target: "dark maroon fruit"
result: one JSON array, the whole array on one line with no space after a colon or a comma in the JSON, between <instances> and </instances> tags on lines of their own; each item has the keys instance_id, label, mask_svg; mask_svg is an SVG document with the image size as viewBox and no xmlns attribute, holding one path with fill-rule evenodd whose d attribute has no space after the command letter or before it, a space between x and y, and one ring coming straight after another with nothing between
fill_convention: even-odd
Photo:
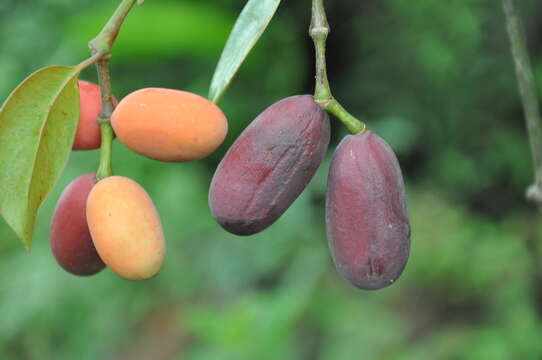
<instances>
[{"instance_id":1,"label":"dark maroon fruit","mask_svg":"<svg viewBox=\"0 0 542 360\"><path fill-rule=\"evenodd\" d=\"M359 134L346 136L339 145L333 157L329 173L326 204L326 220L328 241L334 262L340 273L357 287L364 289L379 289L392 284L401 274L408 259L410 247L410 227L405 200L405 193L401 170L394 152L386 142L370 131Z\"/></svg>"},{"instance_id":2,"label":"dark maroon fruit","mask_svg":"<svg viewBox=\"0 0 542 360\"><path fill-rule=\"evenodd\" d=\"M87 223L86 216L86 206L87 198L92 188L96 184L95 174L85 174L72 181L66 188L58 201L52 220L50 234L50 239L52 251L58 263L67 271L76 275L92 275L102 270L105 266L98 254L93 244Z\"/></svg>"},{"instance_id":3,"label":"dark maroon fruit","mask_svg":"<svg viewBox=\"0 0 542 360\"><path fill-rule=\"evenodd\" d=\"M272 105L256 118L244 131L228 151L215 172L209 192L209 203L213 215L224 229L237 235L249 235L262 231L278 219L302 192L317 170L326 152L329 143L330 133L329 119L326 113L314 100L310 95L288 97Z\"/></svg>"}]
</instances>

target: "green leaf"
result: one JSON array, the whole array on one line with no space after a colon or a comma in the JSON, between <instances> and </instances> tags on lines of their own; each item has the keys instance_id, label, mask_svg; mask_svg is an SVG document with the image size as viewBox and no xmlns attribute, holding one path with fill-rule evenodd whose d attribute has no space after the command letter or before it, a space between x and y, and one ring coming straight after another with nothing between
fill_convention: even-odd
<instances>
[{"instance_id":1,"label":"green leaf","mask_svg":"<svg viewBox=\"0 0 542 360\"><path fill-rule=\"evenodd\" d=\"M208 98L216 104L223 95L235 75L245 59L265 30L276 11L281 0L249 0L237 20L225 46L214 74L211 84Z\"/></svg>"},{"instance_id":2,"label":"green leaf","mask_svg":"<svg viewBox=\"0 0 542 360\"><path fill-rule=\"evenodd\" d=\"M30 248L35 219L38 209L58 179L68 160L79 118L79 93L77 79L80 67L58 66L50 66L37 71L22 82L10 95L0 110L0 212L8 224L21 239L26 249Z\"/></svg>"}]
</instances>

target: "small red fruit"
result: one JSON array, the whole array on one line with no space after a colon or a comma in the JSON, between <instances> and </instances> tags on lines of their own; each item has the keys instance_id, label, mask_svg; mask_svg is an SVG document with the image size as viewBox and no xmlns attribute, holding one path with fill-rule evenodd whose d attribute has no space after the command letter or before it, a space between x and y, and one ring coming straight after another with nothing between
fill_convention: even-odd
<instances>
[{"instance_id":1,"label":"small red fruit","mask_svg":"<svg viewBox=\"0 0 542 360\"><path fill-rule=\"evenodd\" d=\"M99 148L101 145L101 140L100 127L97 121L97 118L100 114L102 110L102 104L100 87L95 83L80 80L78 81L80 94L80 117L72 149L75 150L91 150ZM117 100L113 98L114 105L117 105Z\"/></svg>"},{"instance_id":2,"label":"small red fruit","mask_svg":"<svg viewBox=\"0 0 542 360\"><path fill-rule=\"evenodd\" d=\"M76 275L91 275L97 273L102 270L105 266L98 254L92 240L86 218L86 205L88 196L96 181L95 174L85 174L72 181L66 188L59 199L52 220L50 234L50 241L53 254L59 264L67 271Z\"/></svg>"}]
</instances>

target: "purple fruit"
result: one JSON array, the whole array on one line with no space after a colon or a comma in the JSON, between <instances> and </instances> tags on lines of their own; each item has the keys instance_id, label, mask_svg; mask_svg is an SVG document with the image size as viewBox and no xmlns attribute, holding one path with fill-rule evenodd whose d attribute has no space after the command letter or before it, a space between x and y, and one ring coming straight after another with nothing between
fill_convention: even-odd
<instances>
[{"instance_id":1,"label":"purple fruit","mask_svg":"<svg viewBox=\"0 0 542 360\"><path fill-rule=\"evenodd\" d=\"M378 289L390 285L400 276L408 260L410 245L410 227L405 200L405 193L401 170L394 152L386 142L370 131L359 134L346 136L339 145L333 157L329 174L326 204L326 220L328 240L333 259L340 273L357 287L364 289Z\"/></svg>"},{"instance_id":2,"label":"purple fruit","mask_svg":"<svg viewBox=\"0 0 542 360\"><path fill-rule=\"evenodd\" d=\"M329 143L330 133L329 119L326 113L314 100L310 95L288 97L272 105L256 118L245 130L231 147L217 168L212 181L209 194L209 203L213 215L224 229L237 235L249 235L262 231L278 219L302 192L317 170L326 152Z\"/></svg>"},{"instance_id":3,"label":"purple fruit","mask_svg":"<svg viewBox=\"0 0 542 360\"><path fill-rule=\"evenodd\" d=\"M86 206L87 198L92 188L96 184L95 174L85 174L72 181L63 192L57 204L52 220L50 234L50 238L52 251L58 263L67 271L76 275L92 275L102 270L105 266L98 254L93 244L87 223L86 216Z\"/></svg>"}]
</instances>

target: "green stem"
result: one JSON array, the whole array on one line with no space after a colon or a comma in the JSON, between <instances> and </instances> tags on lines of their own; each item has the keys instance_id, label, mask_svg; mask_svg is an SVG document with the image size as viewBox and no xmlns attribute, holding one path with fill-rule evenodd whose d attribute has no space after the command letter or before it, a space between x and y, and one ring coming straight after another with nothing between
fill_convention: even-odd
<instances>
[{"instance_id":1,"label":"green stem","mask_svg":"<svg viewBox=\"0 0 542 360\"><path fill-rule=\"evenodd\" d=\"M104 56L109 55L114 42L126 17L136 2L138 0L122 0L112 16L99 34L94 39L89 42L89 46L93 54L98 53Z\"/></svg>"},{"instance_id":2,"label":"green stem","mask_svg":"<svg viewBox=\"0 0 542 360\"><path fill-rule=\"evenodd\" d=\"M364 132L366 129L366 125L348 112L333 96L330 100L323 101L317 100L321 107L338 118L347 128L352 134L356 134Z\"/></svg>"},{"instance_id":3,"label":"green stem","mask_svg":"<svg viewBox=\"0 0 542 360\"><path fill-rule=\"evenodd\" d=\"M312 7L312 18L309 33L315 45L316 76L315 91L315 100L326 100L331 98L332 96L327 74L326 57L326 42L330 29L324 9L322 0L313 0Z\"/></svg>"},{"instance_id":4,"label":"green stem","mask_svg":"<svg viewBox=\"0 0 542 360\"><path fill-rule=\"evenodd\" d=\"M98 170L96 176L97 182L107 177L112 176L112 142L114 134L113 130L109 122L105 122L100 124L101 135L101 139L102 143L100 151L100 161Z\"/></svg>"},{"instance_id":5,"label":"green stem","mask_svg":"<svg viewBox=\"0 0 542 360\"><path fill-rule=\"evenodd\" d=\"M365 131L366 127L364 123L353 116L333 97L331 91L327 74L326 57L326 43L328 35L330 31L330 27L327 20L323 0L312 0L312 15L309 33L314 42L315 50L316 67L315 100L321 107L338 118L347 128L351 133L356 134Z\"/></svg>"},{"instance_id":6,"label":"green stem","mask_svg":"<svg viewBox=\"0 0 542 360\"><path fill-rule=\"evenodd\" d=\"M100 162L96 177L98 181L104 178L112 175L112 142L114 135L110 122L111 117L114 107L109 68L109 59L111 56L111 49L128 14L135 4L142 5L145 0L122 0L112 16L98 35L88 43L92 54L91 59L95 59L101 92L102 102L102 111L97 120L100 125L101 137Z\"/></svg>"},{"instance_id":7,"label":"green stem","mask_svg":"<svg viewBox=\"0 0 542 360\"><path fill-rule=\"evenodd\" d=\"M502 0L503 6L510 43L515 66L519 90L523 106L526 122L535 174L534 184L529 187L527 191L527 198L537 204L542 208L542 130L540 110L533 73L529 57L525 38L520 19L516 11L514 0Z\"/></svg>"}]
</instances>

